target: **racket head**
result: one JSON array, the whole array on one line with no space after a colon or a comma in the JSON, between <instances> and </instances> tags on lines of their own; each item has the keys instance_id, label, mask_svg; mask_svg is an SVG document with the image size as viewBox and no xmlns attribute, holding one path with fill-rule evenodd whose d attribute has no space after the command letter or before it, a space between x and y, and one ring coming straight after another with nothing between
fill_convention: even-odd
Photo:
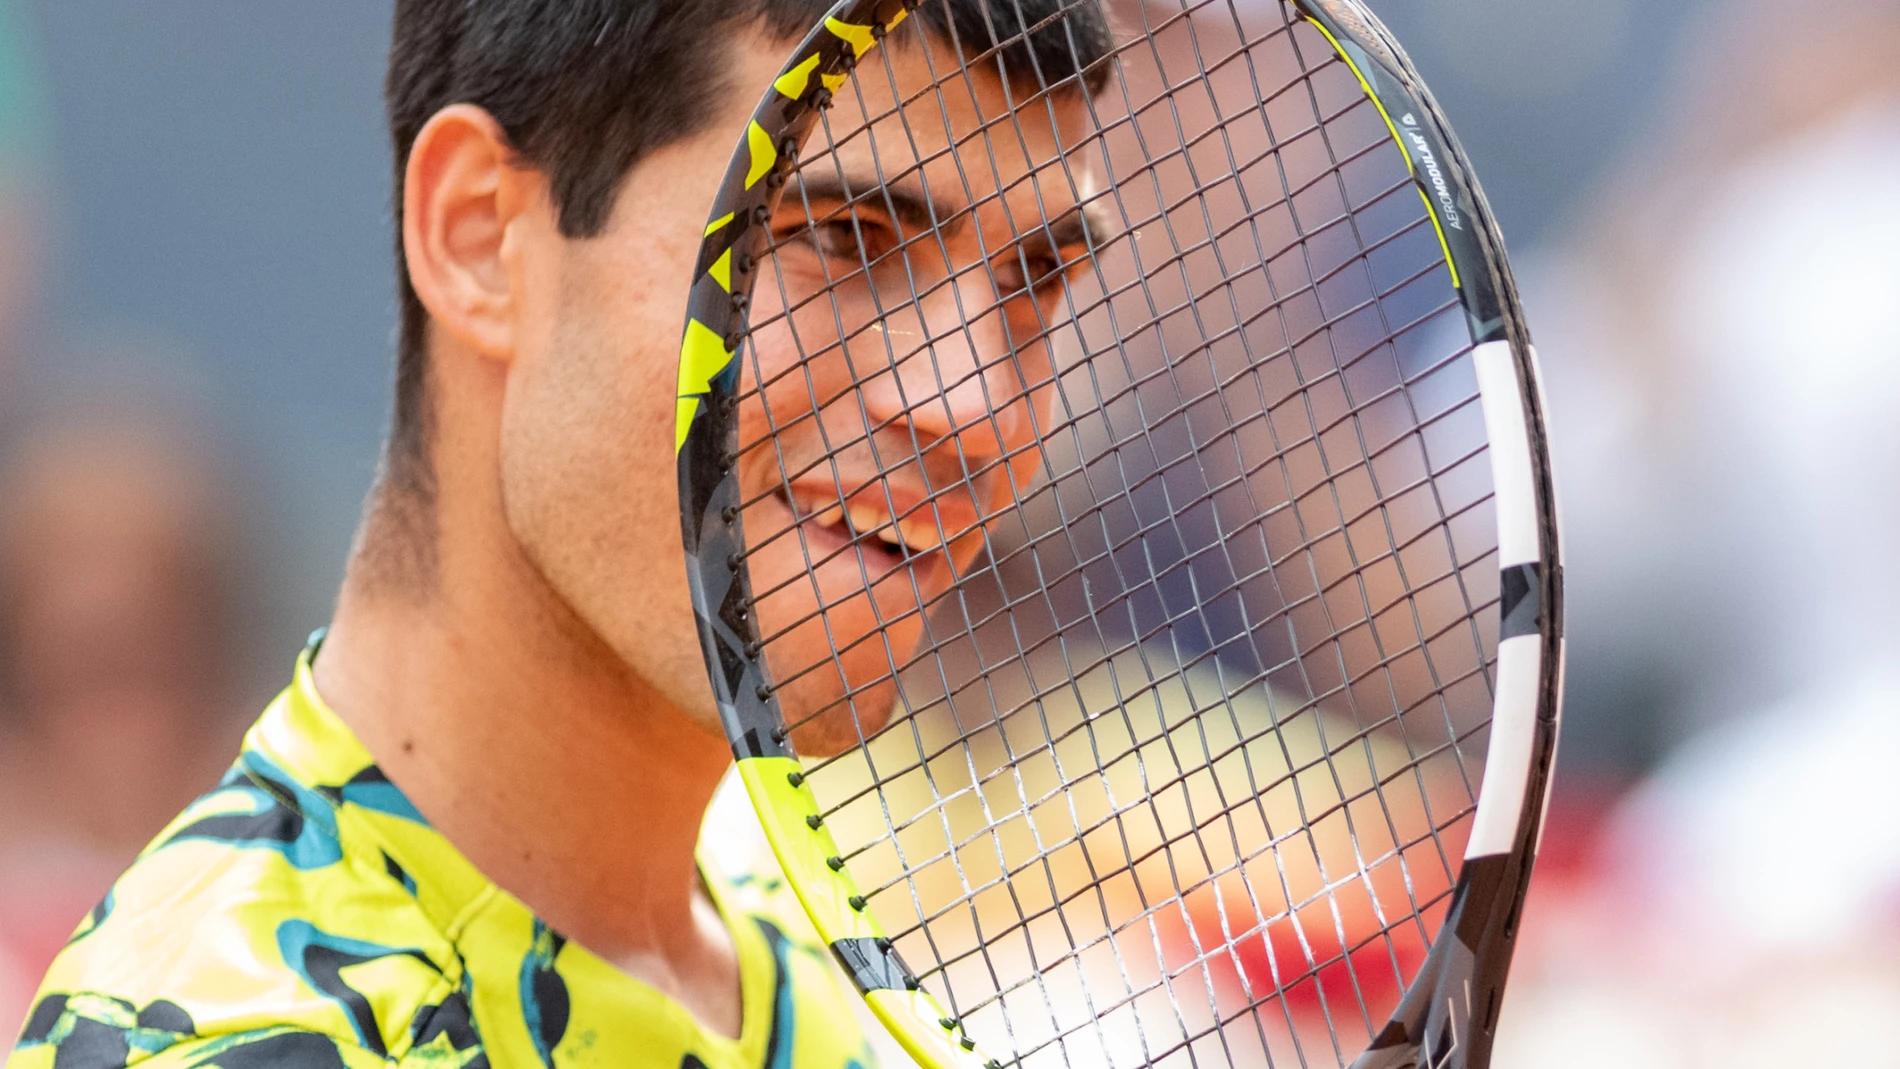
<instances>
[{"instance_id":1,"label":"racket head","mask_svg":"<svg viewBox=\"0 0 1900 1069\"><path fill-rule=\"evenodd\" d=\"M1107 54L1019 86L984 65L1037 60L991 22L975 46L915 2L846 0L803 41L756 111L720 189L695 271L682 352L675 440L689 581L715 698L749 796L812 923L895 1038L923 1065L1163 1063L1484 1066L1541 820L1561 694L1561 568L1536 366L1494 222L1450 128L1390 34L1353 0L1290 0L1245 17L1225 0L1147 5L1117 30ZM928 519L947 563L926 583L910 548L873 570L861 525L845 517L846 545L814 546L791 485L828 475L840 510L948 440L959 465L869 522ZM951 217L968 219L989 259L1084 215L1080 251L1061 255L1061 301L1018 311L963 300L960 256L940 234ZM923 178L926 220L874 251L858 213L901 176ZM1010 383L926 444L907 420L1007 361ZM1109 595L1093 590L1132 545L1148 557L1163 540L1141 510L1175 506L1204 530L1167 536L1176 561L1142 564ZM1057 873L1137 806L1152 819L1110 872ZM1235 523L1219 519L1221 486L1253 489L1259 469L1274 468L1281 494ZM874 416L860 394L920 363L931 373L895 415ZM900 425L914 452L846 474L835 457ZM1095 934L1077 934L1073 904L1118 882L1141 905L1121 914L1099 901ZM1202 855L1198 874L1171 872L1154 906L1144 876L1190 841ZM799 261L841 217L848 220L844 270ZM766 517L746 458L775 469L788 510ZM1100 461L1140 448L1148 466L1095 490ZM1068 32L1084 5L1057 5L1030 33ZM1031 435L1004 433L993 411L1024 400ZM1122 950L1131 931L1158 948L1142 976ZM1191 833L1164 828L1204 797L1219 799ZM1052 917L1069 933L1039 958L1037 922ZM1051 1003L1049 975L1076 971L1067 1007ZM1088 974L1118 968L1121 988L1095 999ZM1000 976L995 945L1011 941L1023 976ZM1327 459L1341 426L1359 441L1349 462ZM1223 546L1208 598L1195 559ZM1210 860L1203 831L1214 825L1237 844ZM1042 821L1058 843L1004 844ZM1245 878L1262 857L1279 876L1277 891ZM1292 573L1263 610L1249 587ZM1148 776L1155 747L1170 752L1175 776ZM1331 523L1308 524L1309 500L1330 497ZM1234 558L1246 535L1259 540L1257 568ZM1245 378L1259 399L1237 407L1227 392ZM1004 898L1020 922L983 928ZM800 760L807 739L847 757ZM969 327L999 319L987 351ZM1289 863L1287 844L1304 836L1308 863ZM880 46L898 34L909 73ZM856 407L841 434L824 412ZM1256 252L1221 258L1236 233ZM1239 820L1242 782L1260 815ZM808 438L794 458L777 439Z\"/></svg>"}]
</instances>

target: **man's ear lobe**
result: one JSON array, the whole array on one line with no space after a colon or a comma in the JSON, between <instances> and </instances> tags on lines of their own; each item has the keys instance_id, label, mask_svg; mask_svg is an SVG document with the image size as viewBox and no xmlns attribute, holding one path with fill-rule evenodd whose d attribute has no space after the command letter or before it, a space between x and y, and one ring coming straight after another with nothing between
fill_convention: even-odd
<instances>
[{"instance_id":1,"label":"man's ear lobe","mask_svg":"<svg viewBox=\"0 0 1900 1069\"><path fill-rule=\"evenodd\" d=\"M473 105L457 103L433 115L415 139L406 166L403 201L403 245L408 276L435 327L479 354L500 361L513 357L519 301L514 271L519 261L508 239L511 228L533 198L528 189L538 177L512 164L513 152L501 127L487 111Z\"/></svg>"}]
</instances>

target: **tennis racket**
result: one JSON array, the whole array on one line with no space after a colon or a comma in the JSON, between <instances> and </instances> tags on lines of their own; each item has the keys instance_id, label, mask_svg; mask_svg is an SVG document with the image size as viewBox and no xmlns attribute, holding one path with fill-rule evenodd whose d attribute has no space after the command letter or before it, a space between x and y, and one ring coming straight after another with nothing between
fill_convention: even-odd
<instances>
[{"instance_id":1,"label":"tennis racket","mask_svg":"<svg viewBox=\"0 0 1900 1069\"><path fill-rule=\"evenodd\" d=\"M898 1042L923 1066L1486 1066L1555 750L1562 659L1558 541L1536 366L1497 230L1447 123L1388 32L1353 0L1028 0L846 0L805 39L755 113L718 193L694 275L681 359L676 435L684 546L706 664L739 772L788 879L822 938Z\"/></svg>"}]
</instances>

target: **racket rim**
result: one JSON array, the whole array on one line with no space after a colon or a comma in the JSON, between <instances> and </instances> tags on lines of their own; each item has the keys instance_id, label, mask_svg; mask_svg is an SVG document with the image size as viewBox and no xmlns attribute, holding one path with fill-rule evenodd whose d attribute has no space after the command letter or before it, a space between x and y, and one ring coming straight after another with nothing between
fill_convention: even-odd
<instances>
[{"instance_id":1,"label":"racket rim","mask_svg":"<svg viewBox=\"0 0 1900 1069\"><path fill-rule=\"evenodd\" d=\"M807 770L792 755L787 740L789 729L779 711L755 648L763 642L755 629L741 641L743 612L735 618L719 609L750 600L749 579L733 561L732 578L716 609L706 577L707 547L743 545L732 522L728 539L707 538L709 511L697 517L688 506L688 490L705 490L709 474L723 466L729 471L736 440L731 405L735 402L746 317L744 304L730 300L756 282L756 267L768 247L769 235L761 232L770 204L776 204L799 147L814 129L817 115L853 72L856 64L878 46L886 33L928 0L841 0L801 44L754 114L713 212L695 283L682 357L680 399L677 409L676 446L681 476L682 520L695 611L721 712L748 793L767 830L767 836L806 912L880 1019L904 1048L933 1069L949 1067L997 1069L1002 1063L982 1057L953 1014L944 1011L896 955L887 936L865 906L867 896L859 890L823 823L824 813L805 782ZM1501 988L1516 919L1541 823L1541 802L1548 798L1548 773L1560 698L1562 655L1561 616L1561 568L1543 419L1541 390L1528 337L1495 224L1461 148L1410 62L1378 21L1355 0L1282 0L1284 10L1319 29L1374 103L1404 155L1437 238L1472 327L1474 347L1501 343L1508 351L1510 369L1515 375L1533 470L1539 573L1531 579L1537 596L1538 686L1532 742L1534 764L1523 791L1523 804L1513 824L1517 840L1504 858L1513 872L1499 875L1502 883L1514 885L1502 906L1494 901L1485 910L1487 918L1505 914L1501 961L1494 932L1488 939L1491 960L1484 971L1496 973L1489 1016L1494 1022L1496 990ZM1412 150L1401 136L1380 93L1395 94L1424 113L1435 137L1439 166L1456 192L1465 192L1472 202L1464 206L1477 225L1471 231L1476 252L1454 249L1444 222L1417 173ZM707 353L703 338L695 339L694 325L714 334L705 319L719 320L718 298L703 285L711 274L709 255L727 237L722 254L730 254L749 241L751 269L735 273L726 289L725 331L713 335L725 350L722 361ZM1430 963L1414 977L1394 1018L1355 1065L1370 1064L1377 1052L1420 1047L1426 1040L1400 1019L1413 1009L1429 979ZM1433 897L1463 900L1473 859L1466 854L1455 886ZM1471 294L1473 288L1484 289L1499 313L1488 322L1479 320ZM1452 936L1456 901L1430 943L1434 952ZM754 205L745 218L735 210L720 213L734 195ZM1187 2L1171 22L1188 18L1193 8L1213 6L1222 0ZM1419 329L1440 317L1448 304L1399 329ZM786 93L787 81L806 67L804 81L797 96ZM1309 70L1274 92L1275 99L1310 79ZM1317 109L1315 126L1293 136L1325 135L1324 119ZM1479 790L1467 811L1481 811L1487 792ZM971 137L986 137L989 126L1009 118L1007 111ZM1382 198L1400 190L1407 182L1402 180L1377 195ZM1071 5L1063 4L1045 23L1064 17ZM1478 449L1443 469L1450 470L1476 456ZM1360 945L1390 937L1384 928ZM1302 189L1336 175L1336 171L1317 176ZM1179 251L1167 262L1184 261L1191 250ZM868 738L875 738L897 726L893 723L881 727ZM799 819L796 825L771 818L788 815ZM1246 53L1244 45L1221 63L1226 63ZM1000 55L1001 44L976 57ZM1374 88L1377 74L1393 83ZM1048 96L1056 90L1052 85L1031 96ZM751 701L742 687L756 681ZM1354 256L1332 270L1341 271L1357 260ZM1448 579L1462 582L1462 572L1454 569ZM780 129L767 130L762 122L770 118ZM1352 222L1351 213L1327 225ZM1418 479L1420 485L1432 483L1430 472ZM1421 224L1413 222L1400 232L1409 234ZM1165 220L1167 206L1161 205L1156 218ZM1316 290L1321 280L1313 276L1308 287ZM1481 661L1476 673L1491 677ZM1384 146L1381 141L1362 151L1368 153ZM1320 967L1316 958L1309 971L1316 975ZM1118 48L1102 62L1113 64ZM1373 511L1387 503L1384 498L1366 511ZM1096 306L1112 300L1106 291ZM731 655L740 653L742 662L736 666ZM1133 107L1124 121L1136 121ZM1435 839L1440 828L1435 825L1428 836ZM1451 409L1430 418L1448 418ZM1321 432L1316 428L1308 438L1316 440ZM860 744L869 742L860 728ZM767 189L754 192L763 179ZM1356 18L1364 30L1349 25ZM937 597L951 597L955 587ZM1047 1042L1061 1042L1063 1032ZM1488 679L1495 694L1498 682ZM711 367L715 374L698 374Z\"/></svg>"}]
</instances>

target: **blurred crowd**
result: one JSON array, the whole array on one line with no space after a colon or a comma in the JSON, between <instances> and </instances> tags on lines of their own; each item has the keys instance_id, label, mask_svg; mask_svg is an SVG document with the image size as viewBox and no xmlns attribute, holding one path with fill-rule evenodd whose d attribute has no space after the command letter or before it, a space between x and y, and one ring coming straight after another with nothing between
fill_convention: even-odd
<instances>
[{"instance_id":1,"label":"blurred crowd","mask_svg":"<svg viewBox=\"0 0 1900 1069\"><path fill-rule=\"evenodd\" d=\"M243 666L258 588L241 484L191 392L180 388L164 357L118 343L88 359L95 372L63 381L29 351L58 345L36 313L43 284L47 209L54 195L47 154L47 115L16 12L0 2L0 1031L12 1035L45 968L83 914L170 815L214 781L230 758L251 696L242 692Z\"/></svg>"},{"instance_id":2,"label":"blurred crowd","mask_svg":"<svg viewBox=\"0 0 1900 1069\"><path fill-rule=\"evenodd\" d=\"M1601 763L1606 723L1571 722L1596 759L1566 764L1507 1008L1502 1065L1900 1065L1885 1029L1900 1016L1900 564L1900 79L1900 5L1884 0L1813 4L1743 0L1714 8L1687 29L1682 59L1650 132L1576 213L1567 237L1540 251L1521 272L1547 372L1568 536L1573 712L1607 715L1610 695L1657 715L1661 760L1634 784Z\"/></svg>"},{"instance_id":3,"label":"blurred crowd","mask_svg":"<svg viewBox=\"0 0 1900 1069\"><path fill-rule=\"evenodd\" d=\"M0 790L0 1027L14 1027L39 977L78 919L165 820L216 779L233 751L241 712L236 691L240 585L245 573L239 517L214 460L185 427L164 422L147 404L87 398L11 437L0 485Z\"/></svg>"},{"instance_id":4,"label":"blurred crowd","mask_svg":"<svg viewBox=\"0 0 1900 1069\"><path fill-rule=\"evenodd\" d=\"M1900 1015L1900 417L1900 3L1885 0L1709 0L1669 32L1655 95L1573 200L1514 255L1547 376L1567 541L1571 701L1554 802L1506 1010L1499 1066L1900 1064L1881 1027ZM346 546L292 547L310 561L276 558L266 517L287 506L258 488L243 427L276 418L236 415L172 368L171 350L137 341L100 342L50 294L57 257L113 256L112 247L62 248L63 232L89 205L63 201L60 107L29 30L53 5L0 0L0 1033L12 1034L42 967L124 864L176 810L217 776L275 669L287 668L282 601L318 625L322 604L278 590L281 575L333 577ZM351 460L337 477L344 532L369 471ZM1452 108L1484 171L1499 132ZM374 246L354 268L381 286L387 253ZM1629 17L1611 44L1646 32L1628 3L1603 4ZM385 352L347 354L380 382ZM281 353L241 353L233 361L287 360ZM1466 17L1498 5L1457 0ZM361 144L377 144L372 112Z\"/></svg>"}]
</instances>

